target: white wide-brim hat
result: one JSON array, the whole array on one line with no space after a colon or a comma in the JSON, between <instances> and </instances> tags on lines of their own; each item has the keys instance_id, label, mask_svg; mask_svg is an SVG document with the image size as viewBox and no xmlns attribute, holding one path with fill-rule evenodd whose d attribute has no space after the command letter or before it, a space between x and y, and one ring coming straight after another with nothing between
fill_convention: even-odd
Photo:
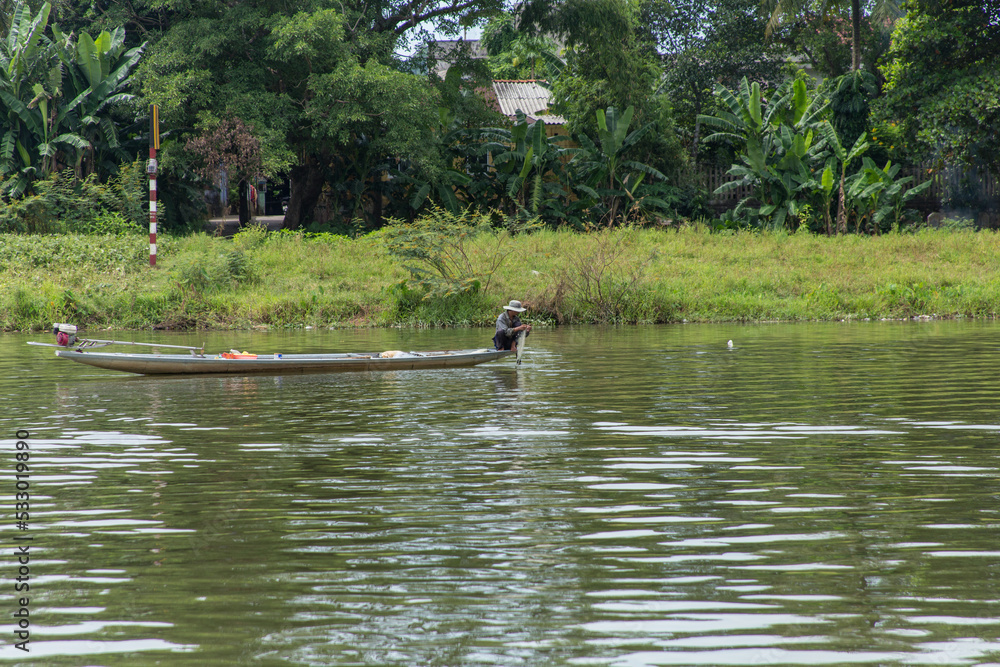
<instances>
[{"instance_id":1,"label":"white wide-brim hat","mask_svg":"<svg viewBox=\"0 0 1000 667\"><path fill-rule=\"evenodd\" d=\"M511 300L509 304L503 308L505 310L519 312L523 312L527 309L522 306L521 302L517 300Z\"/></svg>"}]
</instances>

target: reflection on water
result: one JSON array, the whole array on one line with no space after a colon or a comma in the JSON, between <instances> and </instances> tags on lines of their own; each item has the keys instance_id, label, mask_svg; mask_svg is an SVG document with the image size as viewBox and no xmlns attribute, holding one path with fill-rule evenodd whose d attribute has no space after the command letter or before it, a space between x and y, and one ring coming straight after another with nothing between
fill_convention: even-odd
<instances>
[{"instance_id":1,"label":"reflection on water","mask_svg":"<svg viewBox=\"0 0 1000 667\"><path fill-rule=\"evenodd\" d=\"M26 336L0 337L1 455L6 462L4 505L13 510L13 433L31 431L31 652L0 648L0 663L34 660L53 665L232 664L509 665L983 664L1000 662L998 394L994 373L1000 354L995 324L938 322L917 324L710 326L540 330L521 367L505 361L475 368L287 377L137 378L70 365L23 345ZM480 347L483 331L444 331L209 335L208 347L288 351ZM15 612L13 585L7 585L0 603ZM198 336L173 335L177 344L201 344Z\"/></svg>"}]
</instances>

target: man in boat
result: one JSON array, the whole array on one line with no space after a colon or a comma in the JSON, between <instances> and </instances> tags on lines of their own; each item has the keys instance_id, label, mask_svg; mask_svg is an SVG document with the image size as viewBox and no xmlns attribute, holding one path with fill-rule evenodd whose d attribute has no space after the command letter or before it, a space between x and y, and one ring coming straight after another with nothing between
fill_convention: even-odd
<instances>
[{"instance_id":1,"label":"man in boat","mask_svg":"<svg viewBox=\"0 0 1000 667\"><path fill-rule=\"evenodd\" d=\"M526 336L530 333L531 325L523 324L518 315L526 310L518 300L511 300L496 321L496 331L494 339L495 350L512 350L516 352L517 348L516 343L518 335L523 331Z\"/></svg>"}]
</instances>

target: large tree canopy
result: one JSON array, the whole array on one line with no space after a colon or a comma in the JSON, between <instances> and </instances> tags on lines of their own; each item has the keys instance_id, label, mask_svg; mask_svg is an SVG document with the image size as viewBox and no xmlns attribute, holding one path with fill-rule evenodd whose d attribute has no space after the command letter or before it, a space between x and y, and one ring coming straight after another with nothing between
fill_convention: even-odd
<instances>
[{"instance_id":1,"label":"large tree canopy","mask_svg":"<svg viewBox=\"0 0 1000 667\"><path fill-rule=\"evenodd\" d=\"M638 38L639 13L637 4L629 0L535 0L526 4L520 18L520 31L555 36L564 44L563 57L566 63L553 86L553 108L567 118L569 128L574 131L591 131L596 112L607 107L626 108L633 105L638 122L645 122L660 73L659 64L643 46Z\"/></svg>"},{"instance_id":2,"label":"large tree canopy","mask_svg":"<svg viewBox=\"0 0 1000 667\"><path fill-rule=\"evenodd\" d=\"M884 70L887 81L882 111L886 119L898 123L905 141L924 147L924 154L955 162L986 166L995 173L1000 173L1000 53L1000 0L909 0L905 6L907 14L897 25Z\"/></svg>"},{"instance_id":3,"label":"large tree canopy","mask_svg":"<svg viewBox=\"0 0 1000 667\"><path fill-rule=\"evenodd\" d=\"M820 43L822 49L836 50L837 41L850 46L850 71L860 70L864 61L863 51L874 43L871 37L871 24L878 26L890 26L899 15L899 0L824 0L820 2L813 0L763 0L761 6L770 13L769 30L774 30L789 21L798 28L797 40L799 44ZM828 54L821 54L820 61L830 58ZM815 58L816 53L809 56Z\"/></svg>"},{"instance_id":4,"label":"large tree canopy","mask_svg":"<svg viewBox=\"0 0 1000 667\"><path fill-rule=\"evenodd\" d=\"M412 166L433 171L435 155L429 150L431 128L437 118L435 91L425 77L404 73L395 51L431 29L451 33L497 10L500 0L390 0L383 2L312 0L291 4L272 0L173 2L158 0L112 1L91 5L81 20L117 21L149 32L155 42L139 74L143 98L160 106L161 124L178 138L216 126L224 118L237 117L251 127L261 146L265 174L289 174L292 194L285 225L292 227L311 221L322 190L327 183L377 178L371 170L391 156L406 156ZM349 215L358 209L360 195L355 188L334 206L338 214ZM170 165L171 150L165 151L164 167Z\"/></svg>"},{"instance_id":5,"label":"large tree canopy","mask_svg":"<svg viewBox=\"0 0 1000 667\"><path fill-rule=\"evenodd\" d=\"M240 5L266 16L290 15L299 12L311 13L325 8L336 9L345 19L344 26L348 40L352 42L386 45L391 49L403 42L418 40L428 33L454 34L503 9L501 0L384 0L372 3L355 0L343 2L327 2L323 0L307 0L291 3L280 0L264 0L245 2L235 2L227 0L100 0L84 2L77 0L63 0L54 4L61 23L73 29L97 26L107 28L123 26L143 40L156 41L158 35L167 32L180 22L196 17L210 18L217 17L228 9L240 9ZM0 0L1 7L11 0Z\"/></svg>"},{"instance_id":6,"label":"large tree canopy","mask_svg":"<svg viewBox=\"0 0 1000 667\"><path fill-rule=\"evenodd\" d=\"M716 83L734 89L744 77L772 89L783 80L784 53L782 45L766 38L766 18L757 11L757 0L675 0L669 3L658 0L644 0L641 7L641 23L646 33L645 39L656 46L663 62L664 74L660 89L672 103L678 123L684 130L692 155L699 156L701 130L697 119L699 114L706 113L714 102L713 91Z\"/></svg>"},{"instance_id":7,"label":"large tree canopy","mask_svg":"<svg viewBox=\"0 0 1000 667\"><path fill-rule=\"evenodd\" d=\"M877 65L889 46L893 24L900 14L890 11L897 5L882 5L885 15L863 14L858 19L858 35L855 43L853 20L850 9L835 5L824 10L808 4L785 18L770 35L769 39L783 43L788 53L797 54L802 62L810 65L819 76L834 78L856 71L864 70L877 75ZM854 56L858 57L858 66L854 66Z\"/></svg>"}]
</instances>

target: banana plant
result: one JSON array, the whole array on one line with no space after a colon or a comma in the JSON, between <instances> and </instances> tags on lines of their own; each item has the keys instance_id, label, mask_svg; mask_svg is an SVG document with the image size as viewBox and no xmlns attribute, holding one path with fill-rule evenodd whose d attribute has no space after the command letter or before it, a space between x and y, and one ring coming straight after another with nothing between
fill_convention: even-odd
<instances>
[{"instance_id":1,"label":"banana plant","mask_svg":"<svg viewBox=\"0 0 1000 667\"><path fill-rule=\"evenodd\" d=\"M706 137L706 141L730 140L736 148L749 150L748 143L752 143L766 153L768 138L784 126L797 130L814 127L828 106L820 97L810 98L804 81L800 79L784 83L775 91L770 100L766 100L758 83L750 84L744 76L735 94L720 84L716 85L714 94L724 108L716 116L700 114L698 120L709 127L715 128L716 132Z\"/></svg>"},{"instance_id":2,"label":"banana plant","mask_svg":"<svg viewBox=\"0 0 1000 667\"><path fill-rule=\"evenodd\" d=\"M53 45L44 35L51 7L45 3L34 16L25 3L19 2L13 9L7 34L0 42L0 116L5 122L0 134L0 175L9 177L3 185L4 192L16 197L23 193L47 162L36 149L39 139L44 145L48 126L47 117L31 103L38 97L31 81L52 80Z\"/></svg>"},{"instance_id":3,"label":"banana plant","mask_svg":"<svg viewBox=\"0 0 1000 667\"><path fill-rule=\"evenodd\" d=\"M705 140L716 141L727 138L737 145L745 144L749 139L757 139L758 145L767 119L762 114L764 103L762 92L758 82L750 84L745 76L740 83L737 96L720 84L716 85L714 95L724 108L714 116L702 114L697 119L706 126L716 128L716 132L708 136Z\"/></svg>"},{"instance_id":4,"label":"banana plant","mask_svg":"<svg viewBox=\"0 0 1000 667\"><path fill-rule=\"evenodd\" d=\"M500 149L492 159L505 188L506 194L515 205L518 211L537 216L542 209L567 196L565 181L565 165L579 150L560 146L570 138L563 135L547 136L545 122L541 118L529 125L524 114L518 111L514 127L508 131L495 131L495 136L501 141L496 145Z\"/></svg>"},{"instance_id":5,"label":"banana plant","mask_svg":"<svg viewBox=\"0 0 1000 667\"><path fill-rule=\"evenodd\" d=\"M896 180L901 169L900 165L888 161L882 169L871 158L864 156L862 162L862 168L853 180L848 192L848 197L866 207L875 232L882 230L883 223L888 222L886 226L898 231L909 200L927 190L931 185L931 181L926 181L915 186L907 187L914 179L913 175Z\"/></svg>"},{"instance_id":6,"label":"banana plant","mask_svg":"<svg viewBox=\"0 0 1000 667\"><path fill-rule=\"evenodd\" d=\"M822 197L823 173L827 148L826 135L818 132L819 119L827 106L819 97L810 97L804 82L800 79L781 85L768 101L757 83L750 84L744 77L736 94L719 85L714 93L724 109L714 116L700 115L699 120L706 126L717 130L704 141L730 141L737 150L740 161L730 168L729 174L738 178L717 188L716 195L749 185L753 194L741 200L735 212L770 227L781 228L800 218L802 210Z\"/></svg>"},{"instance_id":7,"label":"banana plant","mask_svg":"<svg viewBox=\"0 0 1000 667\"><path fill-rule=\"evenodd\" d=\"M121 147L117 125L113 121L109 112L113 109L134 100L134 96L125 92L135 68L144 52L145 44L125 50L125 31L119 27L112 32L102 31L96 40L86 33L81 33L74 44L71 39L54 26L53 33L61 47L58 52L65 71L70 75L65 97L70 100L61 106L57 120L66 123L83 141L83 145L77 145L76 162L78 172L113 171L122 160L128 157ZM85 169L80 165L87 158Z\"/></svg>"},{"instance_id":8,"label":"banana plant","mask_svg":"<svg viewBox=\"0 0 1000 667\"><path fill-rule=\"evenodd\" d=\"M822 204L822 209L827 235L831 237L833 229L833 224L830 212L834 182L834 165L832 160L828 160L820 178L818 191L820 192Z\"/></svg>"},{"instance_id":9,"label":"banana plant","mask_svg":"<svg viewBox=\"0 0 1000 667\"><path fill-rule=\"evenodd\" d=\"M53 41L44 34L52 7L45 2L36 14L23 1L14 6L7 35L0 40L0 116L5 122L0 128L0 175L7 176L3 191L14 198L24 193L35 179L72 164L79 176L98 170L114 174L119 163L129 157L120 147L117 127L111 116L112 109L132 98L123 91L144 47L124 50L124 30L101 33L96 40L85 34L75 38L52 27ZM87 157L85 168L80 163Z\"/></svg>"},{"instance_id":10,"label":"banana plant","mask_svg":"<svg viewBox=\"0 0 1000 667\"><path fill-rule=\"evenodd\" d=\"M847 214L848 204L847 193L845 188L847 171L851 162L862 155L868 149L867 133L862 133L849 151L842 145L836 131L828 121L824 121L819 127L833 155L840 164L837 223L836 225L837 233L847 233Z\"/></svg>"},{"instance_id":11,"label":"banana plant","mask_svg":"<svg viewBox=\"0 0 1000 667\"><path fill-rule=\"evenodd\" d=\"M644 136L653 130L653 123L649 123L629 133L629 129L634 115L634 107L630 106L621 115L615 107L596 111L598 143L596 144L585 134L579 137L582 150L577 165L583 177L583 183L576 186L577 190L587 195L600 204L603 222L611 225L620 218L622 205L626 200L633 203L638 201L636 193L646 176L665 181L665 176L655 168L640 162L626 159L628 151L638 144Z\"/></svg>"},{"instance_id":12,"label":"banana plant","mask_svg":"<svg viewBox=\"0 0 1000 667\"><path fill-rule=\"evenodd\" d=\"M769 159L753 142L748 143L751 149L743 159L745 163L733 165L729 172L741 180L725 184L716 191L722 192L744 183L752 184L754 194L753 199L760 204L754 207L747 198L737 206L737 211L759 221L761 225L777 229L782 228L800 218L804 207L812 205L817 194L822 192L823 176L817 171L824 166L819 161L824 149L823 141L817 141L811 129L803 134L795 133L785 125L769 142L776 147ZM781 155L780 159L774 160L775 155Z\"/></svg>"},{"instance_id":13,"label":"banana plant","mask_svg":"<svg viewBox=\"0 0 1000 667\"><path fill-rule=\"evenodd\" d=\"M36 15L32 16L30 7L22 1L16 4L12 13L9 28L6 35L0 42L0 87L18 97L22 83L30 76L36 74L39 63L45 68L51 46L51 42L43 35L52 6L47 3L43 4Z\"/></svg>"}]
</instances>

